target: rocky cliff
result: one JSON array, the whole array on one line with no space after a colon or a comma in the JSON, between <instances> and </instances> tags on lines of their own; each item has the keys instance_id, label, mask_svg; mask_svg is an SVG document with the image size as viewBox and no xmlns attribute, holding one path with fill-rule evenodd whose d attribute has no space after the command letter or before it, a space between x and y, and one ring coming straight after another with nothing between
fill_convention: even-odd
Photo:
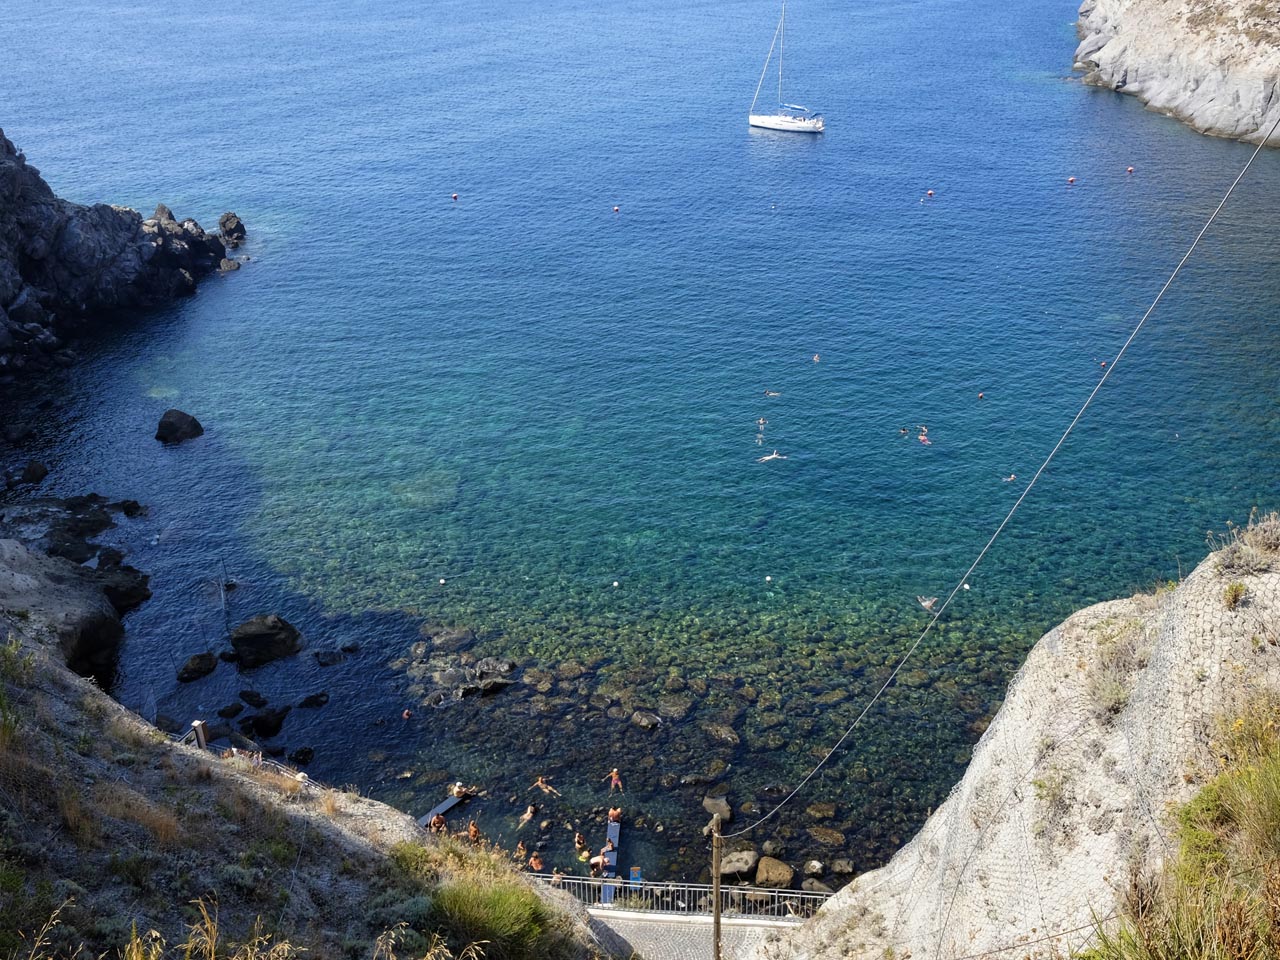
<instances>
[{"instance_id":1,"label":"rocky cliff","mask_svg":"<svg viewBox=\"0 0 1280 960\"><path fill-rule=\"evenodd\" d=\"M163 204L147 220L134 210L105 204L81 205L57 198L38 171L0 130L0 385L26 372L72 363L74 357L66 348L66 339L82 331L106 310L152 306L194 291L199 279L222 266L230 266L222 239L205 231L193 220L177 221Z\"/></svg>"},{"instance_id":2,"label":"rocky cliff","mask_svg":"<svg viewBox=\"0 0 1280 960\"><path fill-rule=\"evenodd\" d=\"M768 946L763 955L772 958L967 957L1016 948L1016 957L1059 957L1089 941L1095 920L1117 912L1132 882L1152 878L1172 851L1170 808L1189 799L1217 766L1210 742L1213 729L1260 691L1280 689L1280 522L1273 514L1206 559L1185 581L1156 593L1100 604L1075 614L1039 640L1008 690L1007 699L979 743L964 777L915 838L883 868L862 876L832 899L798 934Z\"/></svg>"},{"instance_id":3,"label":"rocky cliff","mask_svg":"<svg viewBox=\"0 0 1280 960\"><path fill-rule=\"evenodd\" d=\"M1257 141L1280 119L1280 5L1262 0L1086 0L1080 8L1077 28L1081 41L1075 53L1075 69L1083 71L1085 81L1137 96L1152 109L1174 116L1200 131L1219 136ZM1280 146L1280 134L1268 142Z\"/></svg>"}]
</instances>

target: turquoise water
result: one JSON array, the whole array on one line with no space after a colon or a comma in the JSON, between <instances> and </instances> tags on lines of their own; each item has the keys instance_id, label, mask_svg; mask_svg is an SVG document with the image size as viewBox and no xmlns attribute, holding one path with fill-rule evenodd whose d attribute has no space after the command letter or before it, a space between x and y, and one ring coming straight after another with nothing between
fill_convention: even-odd
<instances>
[{"instance_id":1,"label":"turquoise water","mask_svg":"<svg viewBox=\"0 0 1280 960\"><path fill-rule=\"evenodd\" d=\"M1251 150L1203 137L1070 77L1074 7L1064 3L796 3L788 13L789 95L824 111L829 131L816 139L748 130L744 116L777 15L772 3L458 4L230 3L208 10L18 0L0 25L0 98L2 125L64 197L152 208L160 200L208 225L233 208L251 231L247 267L90 345L78 369L5 411L39 428L20 456L46 460L54 492L96 491L149 503L150 516L120 533L157 595L132 617L114 692L127 704L186 718L217 709L249 685L284 703L326 688L330 706L291 714L279 745L317 749L311 773L421 811L454 776L489 784L494 797L475 808L488 833L509 840L533 776L551 772L566 798L548 805L557 856L565 850L564 821L589 823L606 797L599 779L615 764L626 775L628 812L645 818L623 855L652 874L696 876L703 862L701 788L671 782L725 763L732 803L766 806L842 731L926 621L914 597L948 593L1019 492L1065 426ZM1175 577L1203 557L1205 531L1277 503L1280 469L1274 313L1280 155L1267 153L1010 528L897 685L799 805L754 838L784 838L789 855L880 862L945 794L1030 643L1073 608ZM543 683L401 721L409 684L390 664L426 622L474 628L477 654L510 654ZM227 618L275 609L302 627L312 647L360 642L359 655L324 671L307 658L177 688L173 665L220 642L225 620L215 584L223 565L241 582ZM174 404L200 417L206 437L169 451L149 439L160 412ZM835 799L844 844L822 848L806 834L811 801ZM645 734L626 719L665 698L688 712ZM736 746L706 732L716 722L737 730Z\"/></svg>"}]
</instances>

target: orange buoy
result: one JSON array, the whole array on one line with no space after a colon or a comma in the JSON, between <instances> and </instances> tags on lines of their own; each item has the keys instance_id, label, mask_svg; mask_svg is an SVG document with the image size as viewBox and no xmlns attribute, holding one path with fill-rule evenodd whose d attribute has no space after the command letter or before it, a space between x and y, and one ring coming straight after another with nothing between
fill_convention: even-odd
<instances>
[{"instance_id":1,"label":"orange buoy","mask_svg":"<svg viewBox=\"0 0 1280 960\"><path fill-rule=\"evenodd\" d=\"M1073 176L1067 177L1067 184L1070 185L1074 184L1076 182L1076 178Z\"/></svg>"},{"instance_id":2,"label":"orange buoy","mask_svg":"<svg viewBox=\"0 0 1280 960\"><path fill-rule=\"evenodd\" d=\"M926 195L929 197L933 197L936 193L931 189L926 191Z\"/></svg>"},{"instance_id":3,"label":"orange buoy","mask_svg":"<svg viewBox=\"0 0 1280 960\"><path fill-rule=\"evenodd\" d=\"M452 198L453 202L458 200L458 196L457 192L452 194Z\"/></svg>"},{"instance_id":4,"label":"orange buoy","mask_svg":"<svg viewBox=\"0 0 1280 960\"><path fill-rule=\"evenodd\" d=\"M1132 166L1128 166L1126 170L1127 174L1132 174L1134 171L1134 167Z\"/></svg>"}]
</instances>

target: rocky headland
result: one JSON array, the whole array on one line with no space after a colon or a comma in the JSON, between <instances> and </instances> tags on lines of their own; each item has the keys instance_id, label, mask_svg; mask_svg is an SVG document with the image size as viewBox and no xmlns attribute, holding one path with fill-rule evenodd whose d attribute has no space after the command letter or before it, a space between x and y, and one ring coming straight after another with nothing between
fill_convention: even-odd
<instances>
[{"instance_id":1,"label":"rocky headland","mask_svg":"<svg viewBox=\"0 0 1280 960\"><path fill-rule=\"evenodd\" d=\"M194 292L201 277L240 266L227 257L227 246L237 247L244 237L243 223L230 212L220 219L225 238L205 231L192 218L179 221L162 203L148 219L131 209L101 203L87 206L58 198L37 170L0 130L0 387L26 374L73 364L75 357L67 343L113 310L151 307Z\"/></svg>"},{"instance_id":2,"label":"rocky headland","mask_svg":"<svg viewBox=\"0 0 1280 960\"><path fill-rule=\"evenodd\" d=\"M1149 594L1103 603L1078 612L1040 639L1010 685L1006 700L976 747L965 776L919 832L885 867L866 873L838 893L803 930L763 951L768 958L842 958L1000 956L1065 957L1094 938L1094 924L1123 912L1134 890L1155 890L1162 868L1178 852L1176 809L1197 794L1216 774L1223 758L1214 740L1251 704L1280 693L1280 516L1272 514L1234 535L1182 581Z\"/></svg>"},{"instance_id":3,"label":"rocky headland","mask_svg":"<svg viewBox=\"0 0 1280 960\"><path fill-rule=\"evenodd\" d=\"M1137 97L1151 109L1173 116L1206 134L1258 142L1280 118L1280 6L1257 0L1086 0L1080 7L1077 31L1081 41L1075 53L1074 69L1084 72L1084 81ZM1280 146L1280 133L1267 142Z\"/></svg>"}]
</instances>

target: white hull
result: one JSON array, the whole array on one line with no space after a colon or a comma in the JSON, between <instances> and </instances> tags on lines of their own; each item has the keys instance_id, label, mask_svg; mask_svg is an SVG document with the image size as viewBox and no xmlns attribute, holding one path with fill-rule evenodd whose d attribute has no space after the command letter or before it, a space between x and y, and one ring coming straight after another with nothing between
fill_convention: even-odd
<instances>
[{"instance_id":1,"label":"white hull","mask_svg":"<svg viewBox=\"0 0 1280 960\"><path fill-rule=\"evenodd\" d=\"M765 115L749 114L749 126L789 132L820 133L824 131L824 122L822 117L798 117L785 114Z\"/></svg>"}]
</instances>

